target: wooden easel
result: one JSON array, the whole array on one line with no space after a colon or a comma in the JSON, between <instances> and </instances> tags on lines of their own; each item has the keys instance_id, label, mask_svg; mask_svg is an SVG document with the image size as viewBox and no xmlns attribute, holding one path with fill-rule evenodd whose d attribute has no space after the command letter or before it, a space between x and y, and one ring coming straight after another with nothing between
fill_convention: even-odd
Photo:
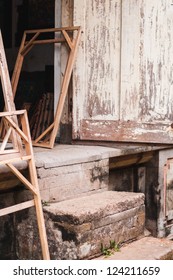
<instances>
[{"instance_id":1,"label":"wooden easel","mask_svg":"<svg viewBox=\"0 0 173 280\"><path fill-rule=\"evenodd\" d=\"M81 34L81 26L74 26L72 27L55 28L47 29L29 30L25 31L23 36L19 50L18 55L15 66L11 81L13 94L15 96L23 63L25 57L28 53L35 45L44 44L61 43L59 44L65 43L68 47L69 51L69 55L67 63L65 72L63 77L60 95L58 103L55 114L53 123L46 128L44 132L41 133L37 138L33 140L33 146L39 146L47 148L53 148L56 136L58 131L62 113L65 101L67 94L70 81L79 43ZM53 35L51 34L56 34L57 38L47 39L43 39L39 36L49 35Z\"/></svg>"},{"instance_id":2,"label":"wooden easel","mask_svg":"<svg viewBox=\"0 0 173 280\"><path fill-rule=\"evenodd\" d=\"M0 165L4 165L9 168L22 183L30 190L33 195L33 199L22 203L11 206L6 208L0 209L0 216L2 216L22 210L30 207L35 206L39 233L42 251L43 259L48 260L50 259L48 246L45 226L41 200L38 183L32 145L29 126L28 121L26 110L16 111L13 99L13 95L5 54L2 38L1 31L0 33L0 74L2 86L6 112L0 113L1 125L3 125L3 136L5 130L5 135L0 143ZM26 179L20 171L15 167L15 163L19 162L22 161L27 161L30 175L30 180Z\"/></svg>"}]
</instances>

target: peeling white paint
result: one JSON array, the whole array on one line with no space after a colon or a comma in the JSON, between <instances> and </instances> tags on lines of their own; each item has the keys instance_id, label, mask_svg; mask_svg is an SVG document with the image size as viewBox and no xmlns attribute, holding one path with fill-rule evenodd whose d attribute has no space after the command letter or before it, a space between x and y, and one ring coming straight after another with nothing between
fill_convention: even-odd
<instances>
[{"instance_id":1,"label":"peeling white paint","mask_svg":"<svg viewBox=\"0 0 173 280\"><path fill-rule=\"evenodd\" d=\"M99 119L117 119L119 116L119 92L120 58L120 24L121 18L120 11L121 13L120 0L101 1L89 0L74 0L74 25L81 25L83 30L82 37L77 57L76 66L74 70L74 101L73 99L74 107L74 130L77 131L80 124L80 120L84 118Z\"/></svg>"},{"instance_id":2,"label":"peeling white paint","mask_svg":"<svg viewBox=\"0 0 173 280\"><path fill-rule=\"evenodd\" d=\"M81 123L87 120L92 122L90 127L94 126L93 120L97 122L95 134L102 129L100 121L118 121L118 142L121 138L120 135L126 121L127 128L130 123L141 122L159 122L163 125L153 130L154 134L158 133L160 142L169 142L168 133L165 133L165 139L162 127L169 122L173 122L173 33L173 12L170 14L171 4L171 0L101 0L74 0L74 25L81 25L84 30L74 73L74 101L73 105L74 111L73 119L74 123L74 137L81 133L85 140L85 133L80 130L85 129L84 124L81 128ZM147 141L147 138L142 139L140 130L133 128L130 137L131 140L136 140L139 136L140 141ZM145 134L150 131L149 126L144 126ZM92 129L90 138L92 141ZM126 140L129 141L129 133ZM116 140L116 135L112 138Z\"/></svg>"}]
</instances>

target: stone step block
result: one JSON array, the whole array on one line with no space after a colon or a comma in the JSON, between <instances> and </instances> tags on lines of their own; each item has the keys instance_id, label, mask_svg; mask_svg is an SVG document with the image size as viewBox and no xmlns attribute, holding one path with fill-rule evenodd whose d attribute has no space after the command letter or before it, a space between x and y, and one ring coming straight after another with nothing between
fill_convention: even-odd
<instances>
[{"instance_id":1,"label":"stone step block","mask_svg":"<svg viewBox=\"0 0 173 280\"><path fill-rule=\"evenodd\" d=\"M101 244L107 248L112 240L117 243L124 243L137 238L144 232L145 216L144 195L140 193L119 192L111 191L106 191L104 192L57 203L53 203L48 206L44 207L46 218L46 223L48 235L48 240L52 259L90 259L101 254Z\"/></svg>"}]
</instances>

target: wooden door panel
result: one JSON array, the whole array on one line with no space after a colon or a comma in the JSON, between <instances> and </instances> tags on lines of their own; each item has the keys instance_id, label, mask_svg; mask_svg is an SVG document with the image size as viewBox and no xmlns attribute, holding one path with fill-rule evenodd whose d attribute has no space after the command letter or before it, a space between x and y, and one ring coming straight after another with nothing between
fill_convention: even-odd
<instances>
[{"instance_id":1,"label":"wooden door panel","mask_svg":"<svg viewBox=\"0 0 173 280\"><path fill-rule=\"evenodd\" d=\"M169 126L173 121L173 65L172 61L173 53L173 16L170 12L171 5L169 0L163 0L159 1L151 0L124 0L96 1L94 0L84 1L74 0L74 23L83 26L84 31L74 74L73 125L73 139L90 140L123 141L158 143L172 143L173 139L173 130Z\"/></svg>"},{"instance_id":2,"label":"wooden door panel","mask_svg":"<svg viewBox=\"0 0 173 280\"><path fill-rule=\"evenodd\" d=\"M171 57L173 57L173 47L172 43L173 39L173 21L169 12L171 7L169 0L164 0L160 1L150 0L128 1L130 5L126 5L127 1L123 0L122 29L121 74L121 106L120 120L138 120L148 122L158 121L166 123L173 118L173 94L172 89L173 65Z\"/></svg>"},{"instance_id":3,"label":"wooden door panel","mask_svg":"<svg viewBox=\"0 0 173 280\"><path fill-rule=\"evenodd\" d=\"M86 119L93 120L117 120L119 117L119 108L120 74L120 40L121 18L121 0L113 0L109 1L105 0L101 1L89 0L74 0L74 24L81 25L83 32L77 57L76 66L74 70L74 75L73 84L74 88L73 101L73 134L74 138L78 138L78 131L80 135L81 129L80 124L82 120ZM109 16L113 13L114 16Z\"/></svg>"}]
</instances>

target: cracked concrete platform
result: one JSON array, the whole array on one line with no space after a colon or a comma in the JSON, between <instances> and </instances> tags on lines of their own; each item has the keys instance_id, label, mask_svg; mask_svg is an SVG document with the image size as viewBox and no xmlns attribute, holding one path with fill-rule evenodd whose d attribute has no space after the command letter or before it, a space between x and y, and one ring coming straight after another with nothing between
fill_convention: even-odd
<instances>
[{"instance_id":1,"label":"cracked concrete platform","mask_svg":"<svg viewBox=\"0 0 173 280\"><path fill-rule=\"evenodd\" d=\"M74 164L88 162L108 158L132 154L149 151L159 150L164 148L164 147L148 145L132 145L127 144L123 146L124 145L114 145L114 147L99 146L75 145L55 144L54 148L50 149L34 147L34 151L35 157L36 167L52 168L60 166L72 165Z\"/></svg>"},{"instance_id":2,"label":"cracked concrete platform","mask_svg":"<svg viewBox=\"0 0 173 280\"><path fill-rule=\"evenodd\" d=\"M112 255L108 257L102 256L101 256L95 259L106 260L173 260L173 241L166 238L157 238L150 236L148 236L132 242L121 247L119 252L116 252Z\"/></svg>"}]
</instances>

